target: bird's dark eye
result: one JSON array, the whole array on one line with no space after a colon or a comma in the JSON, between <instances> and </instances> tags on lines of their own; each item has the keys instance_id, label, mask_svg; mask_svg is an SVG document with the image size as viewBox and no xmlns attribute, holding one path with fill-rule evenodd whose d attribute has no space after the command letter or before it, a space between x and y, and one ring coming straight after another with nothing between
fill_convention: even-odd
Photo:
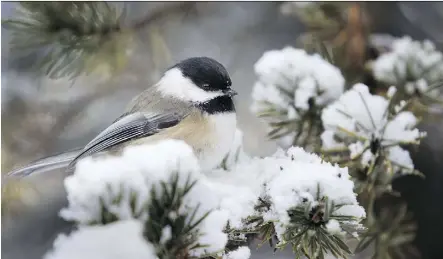
<instances>
[{"instance_id":1,"label":"bird's dark eye","mask_svg":"<svg viewBox=\"0 0 443 259\"><path fill-rule=\"evenodd\" d=\"M210 84L208 84L204 83L206 84L202 84L201 83L200 88L206 91L210 91L214 90L213 88L212 90Z\"/></svg>"}]
</instances>

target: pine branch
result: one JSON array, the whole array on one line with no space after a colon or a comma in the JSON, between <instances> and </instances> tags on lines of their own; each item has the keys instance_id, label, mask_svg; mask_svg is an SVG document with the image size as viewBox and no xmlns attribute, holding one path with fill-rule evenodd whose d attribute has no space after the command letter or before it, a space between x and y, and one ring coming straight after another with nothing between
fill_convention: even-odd
<instances>
[{"instance_id":1,"label":"pine branch","mask_svg":"<svg viewBox=\"0 0 443 259\"><path fill-rule=\"evenodd\" d=\"M151 200L147 208L149 217L145 224L144 237L155 246L157 254L160 258L187 258L189 250L206 247L205 245L197 243L197 239L201 234L198 228L199 224L208 216L210 212L206 212L202 216L196 217L199 210L199 206L183 211L183 201L188 192L192 189L196 182L191 180L189 177L183 187L179 187L179 174L174 174L168 183L162 182L160 190L153 188L151 190ZM170 229L170 237L165 239L163 235L165 227Z\"/></svg>"},{"instance_id":2,"label":"pine branch","mask_svg":"<svg viewBox=\"0 0 443 259\"><path fill-rule=\"evenodd\" d=\"M37 57L35 62L30 69L40 74L44 74L52 78L58 78L67 77L72 80L80 75L87 75L103 68L112 73L124 67L128 60L127 51L130 47L135 32L156 21L167 12L178 10L186 6L190 7L190 4L175 4L155 12L128 26L124 21L126 13L125 7L121 10L114 5L106 2L46 2L42 3L20 2L17 11L17 18L2 21L2 25L11 32L10 48L18 58Z\"/></svg>"},{"instance_id":3,"label":"pine branch","mask_svg":"<svg viewBox=\"0 0 443 259\"><path fill-rule=\"evenodd\" d=\"M51 78L68 77L72 79L82 74L88 74L100 64L107 63L114 69L119 65L126 49L119 46L123 43L121 35L124 30L122 24L125 12L120 12L113 6L105 2L46 2L42 3L26 2L19 2L18 18L2 21L2 25L12 32L12 38L10 43L12 51L21 56L29 56L35 53L43 53L33 66L36 71L46 74Z\"/></svg>"},{"instance_id":4,"label":"pine branch","mask_svg":"<svg viewBox=\"0 0 443 259\"><path fill-rule=\"evenodd\" d=\"M361 225L350 224L357 219L350 216L345 216L335 215L334 212L347 204L336 205L332 202L329 202L327 197L321 197L320 188L318 185L316 206L310 202L293 208L288 211L288 215L290 218L290 223L286 228L285 233L278 239L275 227L278 222L265 221L261 215L270 209L272 202L269 198L259 198L259 201L255 208L258 214L248 218L247 223L259 234L263 244L267 242L276 250L285 248L290 243L294 254L296 258L300 258L304 256L311 259L324 258L329 253L333 255L337 258L345 258L353 253L343 240L345 234L351 235L363 231ZM331 220L336 220L344 234L332 234L327 231L327 223Z\"/></svg>"}]
</instances>

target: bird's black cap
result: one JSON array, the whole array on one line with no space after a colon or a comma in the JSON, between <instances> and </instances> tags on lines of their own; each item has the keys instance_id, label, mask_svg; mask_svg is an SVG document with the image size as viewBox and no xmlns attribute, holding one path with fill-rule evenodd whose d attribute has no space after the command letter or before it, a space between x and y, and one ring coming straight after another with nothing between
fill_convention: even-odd
<instances>
[{"instance_id":1,"label":"bird's black cap","mask_svg":"<svg viewBox=\"0 0 443 259\"><path fill-rule=\"evenodd\" d=\"M227 71L224 66L217 61L211 58L205 57L192 57L194 58L189 58L182 61L170 68L177 68L181 70L184 76L188 78L195 84L199 87L206 91L216 91L225 90L229 89L232 83L229 75Z\"/></svg>"}]
</instances>

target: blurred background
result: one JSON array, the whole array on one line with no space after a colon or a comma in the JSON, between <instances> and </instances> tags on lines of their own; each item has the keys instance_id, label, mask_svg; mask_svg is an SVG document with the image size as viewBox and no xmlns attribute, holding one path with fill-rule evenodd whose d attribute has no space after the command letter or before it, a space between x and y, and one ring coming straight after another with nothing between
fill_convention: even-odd
<instances>
[{"instance_id":1,"label":"blurred background","mask_svg":"<svg viewBox=\"0 0 443 259\"><path fill-rule=\"evenodd\" d=\"M2 141L1 145L2 173L18 166L47 155L83 146L121 114L127 103L131 98L159 79L163 70L178 61L191 56L206 56L214 58L224 64L231 75L233 86L239 93L237 101L239 127L244 133L244 147L251 154L259 156L271 154L277 146L272 142L266 140L266 128L249 110L252 89L255 79L253 65L265 51L293 45L306 28L295 16L282 15L281 2L201 2L192 3L166 2L126 2L128 23L149 16L150 23L138 32L136 39L127 52L128 62L117 74L81 77L73 83L66 79L52 79L29 72L29 68L38 55L19 58L9 51L10 32L2 28L2 62L1 73ZM53 240L59 232L69 230L69 225L58 219L57 212L65 203L61 173L29 178L30 186L19 203L2 207L2 257L9 259L28 259L39 258L52 246ZM443 121L437 119L430 123L424 123L420 127L428 132L428 137L413 155L415 166L427 176L422 182L404 177L395 184L405 197L418 225L416 244L424 259L443 258L443 222L440 218L443 212ZM443 3L435 2L366 2L367 14L371 21L371 31L399 36L408 35L417 40L431 39L441 51L443 44ZM15 2L1 2L2 19L14 17ZM253 252L252 258L267 258L272 256L272 250L264 246ZM291 251L276 253L275 258L292 258Z\"/></svg>"}]
</instances>

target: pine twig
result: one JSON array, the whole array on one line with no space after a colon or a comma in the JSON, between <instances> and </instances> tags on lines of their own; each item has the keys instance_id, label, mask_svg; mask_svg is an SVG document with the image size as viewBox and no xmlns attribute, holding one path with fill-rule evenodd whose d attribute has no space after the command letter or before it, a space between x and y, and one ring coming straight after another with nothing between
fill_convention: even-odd
<instances>
[{"instance_id":1,"label":"pine twig","mask_svg":"<svg viewBox=\"0 0 443 259\"><path fill-rule=\"evenodd\" d=\"M2 21L2 26L11 31L11 49L18 57L37 57L31 68L35 72L47 75L51 78L58 78L67 77L72 80L81 75L87 75L104 67L109 72L114 72L124 67L128 60L128 50L131 46L134 34L141 29L155 22L166 13L179 10L185 7L190 8L195 3L187 3L173 4L152 13L132 24L125 24L126 8L120 10L112 4L105 2L46 2L42 3L26 2L20 2L16 18Z\"/></svg>"}]
</instances>

